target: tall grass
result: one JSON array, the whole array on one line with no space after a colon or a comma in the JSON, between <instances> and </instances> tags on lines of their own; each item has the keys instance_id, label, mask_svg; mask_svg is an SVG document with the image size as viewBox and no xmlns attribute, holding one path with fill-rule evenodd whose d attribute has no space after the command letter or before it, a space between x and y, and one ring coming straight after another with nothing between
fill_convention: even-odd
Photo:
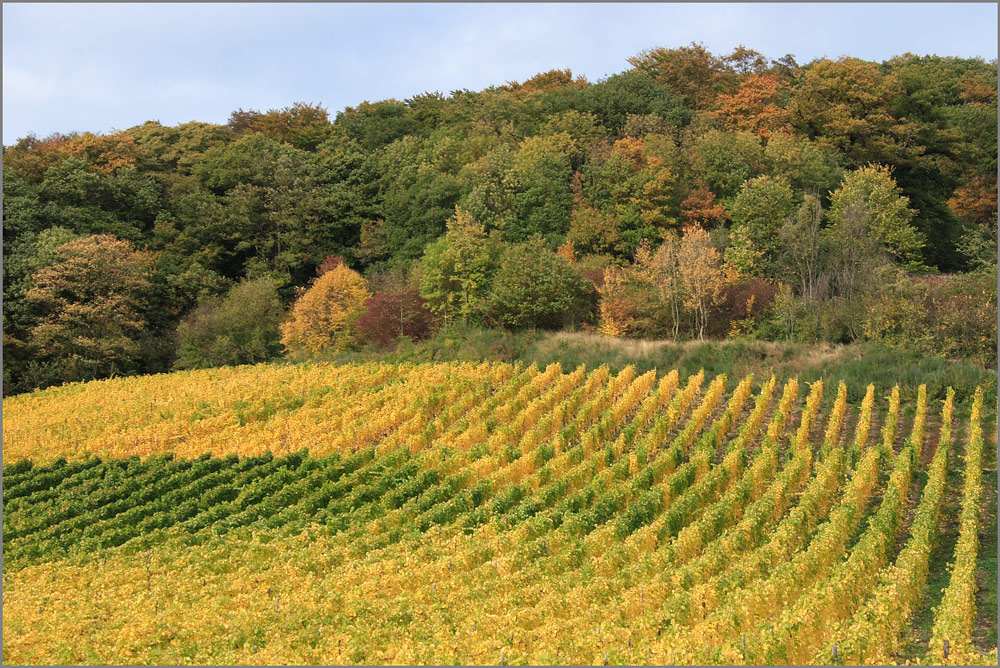
<instances>
[{"instance_id":1,"label":"tall grass","mask_svg":"<svg viewBox=\"0 0 1000 668\"><path fill-rule=\"evenodd\" d=\"M541 367L557 361L566 370L582 364L591 369L606 363L614 373L631 364L639 375L653 369L662 375L676 368L682 377L695 374L702 368L708 376L725 373L731 378L741 378L752 373L757 379L766 379L772 374L782 381L792 377L809 382L821 379L833 386L842 381L848 386L848 401L859 403L869 383L873 383L879 396L884 396L898 383L903 401L915 401L918 386L926 383L928 399L944 399L947 387L954 387L959 403L970 400L978 384L988 388L985 401L996 402L997 372L963 360L951 360L873 343L841 345L792 343L740 340L680 342L618 339L582 332L510 332L501 330L452 327L442 330L430 339L416 343L404 340L387 350L370 347L357 351L325 355L318 359L342 363L370 361L396 362L469 361L492 360L510 362L538 363Z\"/></svg>"}]
</instances>

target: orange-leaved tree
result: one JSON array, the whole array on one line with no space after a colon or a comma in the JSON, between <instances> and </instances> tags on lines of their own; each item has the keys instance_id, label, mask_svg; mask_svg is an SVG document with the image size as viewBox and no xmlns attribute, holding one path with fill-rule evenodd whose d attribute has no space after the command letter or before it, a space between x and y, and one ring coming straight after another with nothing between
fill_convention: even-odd
<instances>
[{"instance_id":1,"label":"orange-leaved tree","mask_svg":"<svg viewBox=\"0 0 1000 668\"><path fill-rule=\"evenodd\" d=\"M729 129L754 132L766 140L773 132L791 131L790 112L778 105L779 89L779 78L774 75L751 74L741 84L736 93L719 95L718 100L720 106L719 115L724 119Z\"/></svg>"},{"instance_id":2,"label":"orange-leaved tree","mask_svg":"<svg viewBox=\"0 0 1000 668\"><path fill-rule=\"evenodd\" d=\"M364 278L341 262L340 263L317 278L314 283L292 306L289 319L281 326L282 342L292 353L314 353L326 348L338 350L348 347L354 340L354 324L363 313L365 301L370 297Z\"/></svg>"}]
</instances>

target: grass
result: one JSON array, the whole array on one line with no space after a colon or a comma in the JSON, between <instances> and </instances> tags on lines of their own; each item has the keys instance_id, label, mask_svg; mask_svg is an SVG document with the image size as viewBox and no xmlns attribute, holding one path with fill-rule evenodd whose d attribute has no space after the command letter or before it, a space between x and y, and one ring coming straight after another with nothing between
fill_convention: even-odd
<instances>
[{"instance_id":1,"label":"grass","mask_svg":"<svg viewBox=\"0 0 1000 668\"><path fill-rule=\"evenodd\" d=\"M998 645L998 583L997 550L998 529L997 516L997 459L996 416L991 420L987 417L983 424L988 435L992 430L992 438L986 438L984 456L983 496L981 504L984 513L980 527L980 543L978 559L978 568L976 577L979 588L977 594L977 616L972 635L972 642L978 651L986 653Z\"/></svg>"},{"instance_id":2,"label":"grass","mask_svg":"<svg viewBox=\"0 0 1000 668\"><path fill-rule=\"evenodd\" d=\"M953 445L949 458L948 484L941 510L938 537L929 567L928 577L920 607L914 613L911 619L908 641L898 658L899 662L920 660L926 653L933 629L934 613L950 580L950 567L958 537L959 526L958 519L961 509L964 475L964 450L968 435L961 419L957 419L953 433ZM983 478L984 494L982 501L983 514L980 530L977 581L979 588L976 601L977 611L972 640L977 651L987 653L997 646L998 621L997 586L997 464L996 431L992 439L987 439L984 455L985 473ZM984 425L996 424L996 415L984 417Z\"/></svg>"},{"instance_id":3,"label":"grass","mask_svg":"<svg viewBox=\"0 0 1000 668\"><path fill-rule=\"evenodd\" d=\"M927 653L933 629L935 608L939 605L950 578L950 566L958 536L958 518L961 506L963 473L961 452L965 452L961 442L965 432L961 419L957 419L953 421L952 444L948 459L948 477L939 517L938 533L930 563L924 593L920 600L920 604L911 617L909 634L897 659L900 663L907 661L919 661Z\"/></svg>"},{"instance_id":4,"label":"grass","mask_svg":"<svg viewBox=\"0 0 1000 668\"><path fill-rule=\"evenodd\" d=\"M326 354L317 359L339 362L368 362L495 361L547 364L558 361L566 371L582 364L591 369L606 363L613 373L630 364L640 373L654 369L663 373L676 368L682 376L693 374L703 367L709 375L726 373L733 379L753 372L759 383L773 373L780 381L795 376L807 383L822 378L827 385L834 388L841 379L848 385L848 400L854 403L861 401L868 383L874 383L879 396L885 396L898 382L903 402L913 402L919 384L927 384L928 399L943 399L949 385L955 389L957 402L964 403L971 398L977 385L986 385L986 404L995 403L997 373L967 361L955 361L873 343L842 345L790 343L745 340L701 341L682 342L618 339L582 332L509 331L452 327L425 341L414 343L404 339L388 350L368 347L361 350Z\"/></svg>"}]
</instances>

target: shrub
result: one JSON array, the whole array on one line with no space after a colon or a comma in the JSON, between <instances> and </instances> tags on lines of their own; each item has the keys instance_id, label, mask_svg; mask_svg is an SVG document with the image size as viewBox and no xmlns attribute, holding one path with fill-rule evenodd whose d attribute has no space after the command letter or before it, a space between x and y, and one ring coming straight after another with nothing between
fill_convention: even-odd
<instances>
[{"instance_id":1,"label":"shrub","mask_svg":"<svg viewBox=\"0 0 1000 668\"><path fill-rule=\"evenodd\" d=\"M708 332L710 336L726 337L728 335L750 332L762 318L766 312L774 306L780 288L774 283L756 277L725 283L718 302L710 315Z\"/></svg>"},{"instance_id":2,"label":"shrub","mask_svg":"<svg viewBox=\"0 0 1000 668\"><path fill-rule=\"evenodd\" d=\"M412 287L405 287L397 290L378 292L365 301L364 307L365 311L358 320L355 327L359 341L364 343L373 342L383 347L387 346L393 341L403 336L415 341L425 339L430 335L432 320L432 316L418 290Z\"/></svg>"},{"instance_id":3,"label":"shrub","mask_svg":"<svg viewBox=\"0 0 1000 668\"><path fill-rule=\"evenodd\" d=\"M865 339L884 341L889 346L906 348L946 357L971 359L989 369L995 366L997 342L997 295L995 277L992 273L975 272L967 274L910 279L904 278L869 297L866 304Z\"/></svg>"},{"instance_id":4,"label":"shrub","mask_svg":"<svg viewBox=\"0 0 1000 668\"><path fill-rule=\"evenodd\" d=\"M174 369L202 368L225 365L250 364L268 360L280 352L280 323L284 312L278 293L279 284L275 279L265 277L251 280L245 280L230 289L224 298L209 298L201 300L195 309L181 321L176 331L177 353Z\"/></svg>"}]
</instances>

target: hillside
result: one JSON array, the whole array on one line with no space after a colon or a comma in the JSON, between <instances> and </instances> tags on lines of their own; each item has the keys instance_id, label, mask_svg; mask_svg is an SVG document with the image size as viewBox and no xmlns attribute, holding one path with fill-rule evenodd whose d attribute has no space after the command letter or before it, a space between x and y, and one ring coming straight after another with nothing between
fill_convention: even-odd
<instances>
[{"instance_id":1,"label":"hillside","mask_svg":"<svg viewBox=\"0 0 1000 668\"><path fill-rule=\"evenodd\" d=\"M994 506L996 457L995 387L980 388L959 404L952 390L931 401L922 385L912 398L829 383L667 372L487 364L258 365L74 384L4 399L4 521L3 656L5 663L592 663L887 663L908 657L934 662L962 663L995 663L995 583L981 574L996 563Z\"/></svg>"},{"instance_id":2,"label":"hillside","mask_svg":"<svg viewBox=\"0 0 1000 668\"><path fill-rule=\"evenodd\" d=\"M649 49L629 59L620 72L594 82L559 69L477 91L419 92L403 100L365 101L332 113L319 104L295 103L281 109L233 111L227 124L149 122L106 135L67 133L42 138L30 136L3 148L4 395L73 381L276 359L293 347L280 329L301 292L342 262L365 278L337 346L354 348L402 337L418 339L453 323L510 330L588 328L628 338L750 338L836 344L870 340L992 367L996 348L996 61L904 53L879 63L846 56L799 64L791 54L775 59L743 46L723 55L695 45ZM947 282L920 280L936 273L953 275ZM410 316L388 320L394 309Z\"/></svg>"}]
</instances>

